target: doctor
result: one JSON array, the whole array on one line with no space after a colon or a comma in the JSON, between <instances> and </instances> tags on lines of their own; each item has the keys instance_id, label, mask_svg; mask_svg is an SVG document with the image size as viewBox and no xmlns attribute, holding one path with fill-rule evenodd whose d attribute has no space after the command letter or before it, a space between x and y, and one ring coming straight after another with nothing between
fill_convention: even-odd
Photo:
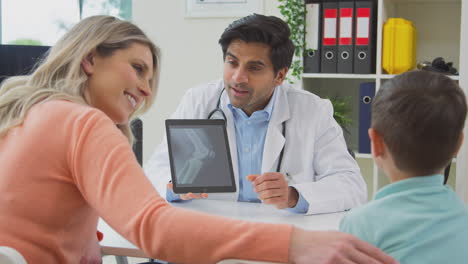
<instances>
[{"instance_id":1,"label":"doctor","mask_svg":"<svg viewBox=\"0 0 468 264\"><path fill-rule=\"evenodd\" d=\"M348 152L341 129L334 119L331 103L303 90L293 88L284 81L292 60L294 49L288 25L277 17L254 14L235 21L225 29L219 41L222 48L224 59L224 75L223 80L214 81L188 90L171 119L188 119L225 118L238 193L225 194L210 194L210 198L219 199L230 199L245 202L261 202L298 213L309 214L327 213L348 210L365 202L367 198L367 190L356 162ZM164 139L151 158L145 166L145 173L162 193L170 178L170 170L166 140ZM195 198L206 198L208 194L191 194L177 195L172 192L169 183L166 197L168 201L189 200Z\"/></svg>"}]
</instances>

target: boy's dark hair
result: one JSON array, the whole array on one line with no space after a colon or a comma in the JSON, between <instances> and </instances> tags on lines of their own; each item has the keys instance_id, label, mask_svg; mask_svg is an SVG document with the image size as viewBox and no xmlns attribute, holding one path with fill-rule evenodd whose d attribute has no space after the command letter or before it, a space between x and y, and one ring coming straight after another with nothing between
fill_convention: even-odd
<instances>
[{"instance_id":1,"label":"boy's dark hair","mask_svg":"<svg viewBox=\"0 0 468 264\"><path fill-rule=\"evenodd\" d=\"M266 16L257 14L253 14L242 18L231 23L224 31L219 40L223 53L223 60L225 60L227 48L233 40L241 40L247 43L252 42L257 42L266 44L271 47L270 54L270 58L272 62L275 74L281 69L286 67L289 68L291 63L294 52L294 45L290 39L290 30L287 24L279 18L272 16Z\"/></svg>"},{"instance_id":2,"label":"boy's dark hair","mask_svg":"<svg viewBox=\"0 0 468 264\"><path fill-rule=\"evenodd\" d=\"M371 127L381 134L393 158L397 168L420 176L433 174L447 166L451 160L457 148L464 125L467 109L465 94L456 82L443 74L425 71L411 71L395 77L382 85L374 99L372 107L372 120Z\"/></svg>"}]
</instances>

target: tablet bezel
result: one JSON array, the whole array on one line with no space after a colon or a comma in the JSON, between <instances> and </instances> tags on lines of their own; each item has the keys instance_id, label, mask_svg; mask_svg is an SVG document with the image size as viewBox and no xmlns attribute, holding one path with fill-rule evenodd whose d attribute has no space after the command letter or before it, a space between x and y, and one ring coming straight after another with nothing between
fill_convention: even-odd
<instances>
[{"instance_id":1,"label":"tablet bezel","mask_svg":"<svg viewBox=\"0 0 468 264\"><path fill-rule=\"evenodd\" d=\"M226 121L222 119L167 119L165 121L168 150L170 165L171 174L171 178L173 186L173 192L177 194L184 194L189 192L196 193L219 193L236 192L236 186L234 174L230 149L227 135L226 126ZM179 126L194 126L198 127L203 126L221 126L223 133L224 140L226 145L228 166L227 171L230 175L231 180L230 185L224 186L204 186L182 187L177 184L177 180L175 174L175 167L172 150L171 144L170 129L172 127L176 127Z\"/></svg>"}]
</instances>

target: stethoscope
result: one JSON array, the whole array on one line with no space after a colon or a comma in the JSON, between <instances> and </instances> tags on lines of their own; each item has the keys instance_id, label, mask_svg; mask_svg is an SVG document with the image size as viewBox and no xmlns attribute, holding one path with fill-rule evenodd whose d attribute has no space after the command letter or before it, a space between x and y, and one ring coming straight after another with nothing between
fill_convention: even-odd
<instances>
[{"instance_id":1,"label":"stethoscope","mask_svg":"<svg viewBox=\"0 0 468 264\"><path fill-rule=\"evenodd\" d=\"M216 106L216 108L211 111L208 115L208 119L210 119L217 113L219 113L224 121L228 121L227 120L226 116L223 111L220 107L220 105L221 97L226 88L223 88L219 96ZM284 151L284 144L280 154L276 171L279 172L280 172L282 162ZM282 134L285 139L286 137L286 121L282 122Z\"/></svg>"}]
</instances>

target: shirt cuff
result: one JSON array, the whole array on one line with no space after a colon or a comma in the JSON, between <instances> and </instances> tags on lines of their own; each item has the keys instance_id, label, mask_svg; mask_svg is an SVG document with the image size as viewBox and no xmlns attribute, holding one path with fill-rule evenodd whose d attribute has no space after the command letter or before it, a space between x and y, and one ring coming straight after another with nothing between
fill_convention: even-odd
<instances>
[{"instance_id":1,"label":"shirt cuff","mask_svg":"<svg viewBox=\"0 0 468 264\"><path fill-rule=\"evenodd\" d=\"M289 208L287 208L287 210L294 213L298 213L302 214L307 213L307 212L309 208L309 203L305 200L301 194L301 193L298 192L299 196L298 201L295 207Z\"/></svg>"},{"instance_id":2,"label":"shirt cuff","mask_svg":"<svg viewBox=\"0 0 468 264\"><path fill-rule=\"evenodd\" d=\"M170 189L166 187L166 200L169 202L180 202L185 201L180 198L180 195L174 193L173 190Z\"/></svg>"}]
</instances>

